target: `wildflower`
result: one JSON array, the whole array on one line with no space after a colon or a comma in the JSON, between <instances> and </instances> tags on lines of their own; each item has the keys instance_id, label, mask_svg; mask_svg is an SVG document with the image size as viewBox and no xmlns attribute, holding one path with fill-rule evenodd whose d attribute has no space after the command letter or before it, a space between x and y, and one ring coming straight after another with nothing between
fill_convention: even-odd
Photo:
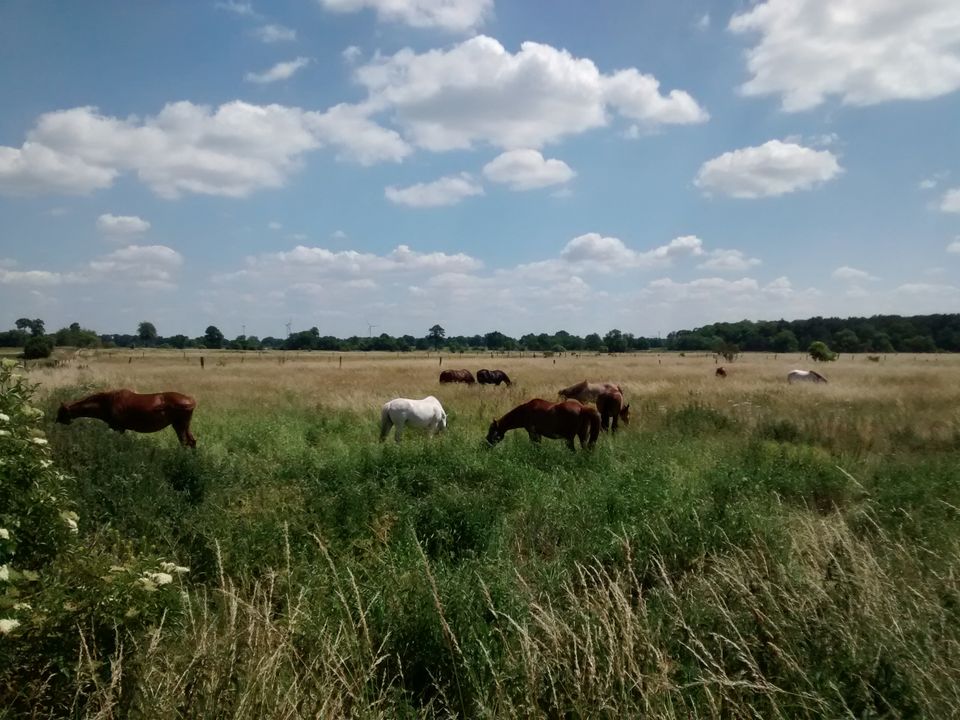
<instances>
[{"instance_id":1,"label":"wildflower","mask_svg":"<svg viewBox=\"0 0 960 720\"><path fill-rule=\"evenodd\" d=\"M6 634L10 632L20 625L20 623L18 620L10 618L4 618L0 620L0 634Z\"/></svg>"},{"instance_id":2,"label":"wildflower","mask_svg":"<svg viewBox=\"0 0 960 720\"><path fill-rule=\"evenodd\" d=\"M23 408L23 413L29 417L39 418L44 416L44 412L36 408L28 405Z\"/></svg>"},{"instance_id":3,"label":"wildflower","mask_svg":"<svg viewBox=\"0 0 960 720\"><path fill-rule=\"evenodd\" d=\"M189 572L189 567L179 566L174 563L170 562L162 562L160 566L163 571L167 573L172 573L181 574Z\"/></svg>"},{"instance_id":4,"label":"wildflower","mask_svg":"<svg viewBox=\"0 0 960 720\"><path fill-rule=\"evenodd\" d=\"M0 422L2 422L6 423L10 421L10 417L6 414L4 413L0 413Z\"/></svg>"},{"instance_id":5,"label":"wildflower","mask_svg":"<svg viewBox=\"0 0 960 720\"><path fill-rule=\"evenodd\" d=\"M0 429L0 437L5 436L10 436L10 431Z\"/></svg>"},{"instance_id":6,"label":"wildflower","mask_svg":"<svg viewBox=\"0 0 960 720\"><path fill-rule=\"evenodd\" d=\"M0 539L8 540L10 537L9 530L5 528L0 528Z\"/></svg>"},{"instance_id":7,"label":"wildflower","mask_svg":"<svg viewBox=\"0 0 960 720\"><path fill-rule=\"evenodd\" d=\"M48 444L47 439L40 437L31 438L31 442L39 446L43 446Z\"/></svg>"},{"instance_id":8,"label":"wildflower","mask_svg":"<svg viewBox=\"0 0 960 720\"><path fill-rule=\"evenodd\" d=\"M14 604L12 609L16 611L32 610L32 606L28 603L23 602L19 602Z\"/></svg>"},{"instance_id":9,"label":"wildflower","mask_svg":"<svg viewBox=\"0 0 960 720\"><path fill-rule=\"evenodd\" d=\"M16 367L17 362L9 358L5 358L0 363L0 367L7 368L12 368Z\"/></svg>"},{"instance_id":10,"label":"wildflower","mask_svg":"<svg viewBox=\"0 0 960 720\"><path fill-rule=\"evenodd\" d=\"M157 585L165 585L173 582L173 578L171 574L164 572L145 572L144 576Z\"/></svg>"},{"instance_id":11,"label":"wildflower","mask_svg":"<svg viewBox=\"0 0 960 720\"><path fill-rule=\"evenodd\" d=\"M0 567L0 580L5 581L9 580L9 567L5 564Z\"/></svg>"},{"instance_id":12,"label":"wildflower","mask_svg":"<svg viewBox=\"0 0 960 720\"><path fill-rule=\"evenodd\" d=\"M79 515L73 511L63 511L60 515L71 532L76 534L78 531L78 525Z\"/></svg>"},{"instance_id":13,"label":"wildflower","mask_svg":"<svg viewBox=\"0 0 960 720\"><path fill-rule=\"evenodd\" d=\"M40 463L41 467L45 469L51 466L52 465L52 461L50 460L44 459L40 461Z\"/></svg>"}]
</instances>

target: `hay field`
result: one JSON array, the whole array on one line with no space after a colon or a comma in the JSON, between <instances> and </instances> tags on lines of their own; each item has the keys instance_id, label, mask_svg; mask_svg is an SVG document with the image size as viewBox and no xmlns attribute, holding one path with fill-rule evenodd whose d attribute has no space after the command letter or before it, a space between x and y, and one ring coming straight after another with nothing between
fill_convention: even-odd
<instances>
[{"instance_id":1,"label":"hay field","mask_svg":"<svg viewBox=\"0 0 960 720\"><path fill-rule=\"evenodd\" d=\"M85 618L64 630L60 650L73 670L53 675L37 654L18 656L11 676L20 683L13 707L71 708L82 715L167 717L949 717L960 707L960 356L846 356L821 368L829 385L787 385L786 372L811 365L801 356L744 355L717 380L713 356L666 354L540 357L443 356L443 368L502 368L515 380L514 387L440 386L438 356L355 354L317 353L220 353L191 351L83 352L67 366L29 371L40 390L54 462L69 475L87 562L107 575L118 554L190 566L169 597L159 592L146 598L154 612L94 603ZM490 420L530 397L554 398L559 388L586 378L621 383L633 410L633 423L589 452L571 453L557 440L535 445L518 432L491 450L482 442ZM119 435L91 420L60 427L48 421L58 401L119 385L145 392L174 389L196 396L196 453L178 448L173 432ZM409 431L403 443L377 443L379 407L394 396L439 397L451 418L448 432L432 440Z\"/></svg>"}]
</instances>

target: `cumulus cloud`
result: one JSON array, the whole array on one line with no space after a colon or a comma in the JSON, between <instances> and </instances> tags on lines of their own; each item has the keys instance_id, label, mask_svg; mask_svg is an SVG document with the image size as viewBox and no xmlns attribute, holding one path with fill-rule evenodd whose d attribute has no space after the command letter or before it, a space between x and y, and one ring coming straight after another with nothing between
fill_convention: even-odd
<instances>
[{"instance_id":1,"label":"cumulus cloud","mask_svg":"<svg viewBox=\"0 0 960 720\"><path fill-rule=\"evenodd\" d=\"M466 198L484 194L483 188L467 173L454 176L447 176L431 182L419 183L403 188L388 186L385 190L385 195L387 199L394 203L416 208L427 208L456 205Z\"/></svg>"},{"instance_id":2,"label":"cumulus cloud","mask_svg":"<svg viewBox=\"0 0 960 720\"><path fill-rule=\"evenodd\" d=\"M82 284L96 282L104 286L117 286L132 285L152 289L170 289L175 287L175 273L183 263L183 257L173 249L162 245L128 245L69 271L32 270L18 271L0 269L0 284L33 287L44 287L68 284Z\"/></svg>"},{"instance_id":3,"label":"cumulus cloud","mask_svg":"<svg viewBox=\"0 0 960 720\"><path fill-rule=\"evenodd\" d=\"M259 73L250 72L246 74L245 79L250 82L261 84L266 84L288 79L310 63L310 59L305 57L299 57L291 61L281 62L276 64L266 71Z\"/></svg>"},{"instance_id":4,"label":"cumulus cloud","mask_svg":"<svg viewBox=\"0 0 960 720\"><path fill-rule=\"evenodd\" d=\"M221 0L214 5L220 9L226 10L242 16L255 17L257 15L253 8L252 3L239 0Z\"/></svg>"},{"instance_id":5,"label":"cumulus cloud","mask_svg":"<svg viewBox=\"0 0 960 720\"><path fill-rule=\"evenodd\" d=\"M21 148L0 147L0 193L16 195L46 192L82 194L109 187L123 172L133 172L157 194L170 199L188 193L243 197L258 189L281 187L290 174L299 168L304 153L331 145L341 158L365 164L400 160L412 151L396 132L379 126L354 106L335 106L322 113L274 104L262 106L236 101L213 108L184 101L168 104L156 116L120 118L102 115L90 106L42 114Z\"/></svg>"},{"instance_id":6,"label":"cumulus cloud","mask_svg":"<svg viewBox=\"0 0 960 720\"><path fill-rule=\"evenodd\" d=\"M953 213L960 213L960 187L948 190L943 196L940 203L940 209L942 212Z\"/></svg>"},{"instance_id":7,"label":"cumulus cloud","mask_svg":"<svg viewBox=\"0 0 960 720\"><path fill-rule=\"evenodd\" d=\"M707 120L707 114L688 93L676 89L662 96L657 79L631 68L609 75L601 73L591 59L574 57L568 52L542 43L524 42L516 54L508 52L496 39L479 35L445 50L433 50L419 54L408 48L386 57L376 57L355 70L356 80L370 92L365 105L373 112L390 112L408 139L416 145L434 151L470 148L477 141L508 149L541 148L544 144L608 124L609 109L626 118L652 125L697 123Z\"/></svg>"},{"instance_id":8,"label":"cumulus cloud","mask_svg":"<svg viewBox=\"0 0 960 720\"><path fill-rule=\"evenodd\" d=\"M539 151L528 149L506 151L484 166L483 174L490 181L507 185L513 190L522 191L542 188L548 186L566 183L577 174L563 161L555 159L545 159Z\"/></svg>"},{"instance_id":9,"label":"cumulus cloud","mask_svg":"<svg viewBox=\"0 0 960 720\"><path fill-rule=\"evenodd\" d=\"M138 235L147 232L151 226L149 222L137 216L116 216L108 213L99 215L96 224L97 228L103 233L110 236L115 236L128 237Z\"/></svg>"},{"instance_id":10,"label":"cumulus cloud","mask_svg":"<svg viewBox=\"0 0 960 720\"><path fill-rule=\"evenodd\" d=\"M362 55L362 51L360 47L355 45L350 45L341 52L341 56L346 63L351 65L358 61Z\"/></svg>"},{"instance_id":11,"label":"cumulus cloud","mask_svg":"<svg viewBox=\"0 0 960 720\"><path fill-rule=\"evenodd\" d=\"M946 250L948 253L955 254L960 254L960 237L959 237L947 245Z\"/></svg>"},{"instance_id":12,"label":"cumulus cloud","mask_svg":"<svg viewBox=\"0 0 960 720\"><path fill-rule=\"evenodd\" d=\"M837 268L832 272L831 276L835 279L843 281L853 281L853 282L879 279L865 271L848 266L842 266Z\"/></svg>"},{"instance_id":13,"label":"cumulus cloud","mask_svg":"<svg viewBox=\"0 0 960 720\"><path fill-rule=\"evenodd\" d=\"M754 34L759 40L747 53L747 66L752 77L740 88L745 95L779 95L785 111L800 111L819 106L829 96L837 96L844 104L864 106L891 100L922 100L940 96L960 89L960 6L953 0L922 0L916 3L899 0L765 0L732 17L729 27L733 32Z\"/></svg>"},{"instance_id":14,"label":"cumulus cloud","mask_svg":"<svg viewBox=\"0 0 960 720\"><path fill-rule=\"evenodd\" d=\"M254 31L254 35L263 42L268 44L294 41L296 38L296 30L277 24L268 24L259 27Z\"/></svg>"},{"instance_id":15,"label":"cumulus cloud","mask_svg":"<svg viewBox=\"0 0 960 720\"><path fill-rule=\"evenodd\" d=\"M668 265L673 259L688 257L696 257L704 254L702 241L695 236L682 236L675 238L665 245L654 248L648 251L637 251L629 248L618 238L603 236L597 233L587 233L570 240L560 253L560 259L572 265L587 265L591 270L612 271Z\"/></svg>"},{"instance_id":16,"label":"cumulus cloud","mask_svg":"<svg viewBox=\"0 0 960 720\"><path fill-rule=\"evenodd\" d=\"M810 189L835 177L843 171L836 157L828 150L815 150L792 143L771 140L758 147L748 147L725 153L704 163L700 168L694 182L696 186L709 193L713 192L738 198L757 198L782 195L791 192Z\"/></svg>"},{"instance_id":17,"label":"cumulus cloud","mask_svg":"<svg viewBox=\"0 0 960 720\"><path fill-rule=\"evenodd\" d=\"M492 13L494 0L319 0L320 4L329 11L347 13L368 9L375 11L379 21L396 22L419 28L439 28L454 32L466 32L480 26Z\"/></svg>"},{"instance_id":18,"label":"cumulus cloud","mask_svg":"<svg viewBox=\"0 0 960 720\"><path fill-rule=\"evenodd\" d=\"M746 256L742 251L734 249L717 249L708 253L708 258L702 263L698 265L698 268L705 269L717 272L742 272L762 263L759 259Z\"/></svg>"}]
</instances>

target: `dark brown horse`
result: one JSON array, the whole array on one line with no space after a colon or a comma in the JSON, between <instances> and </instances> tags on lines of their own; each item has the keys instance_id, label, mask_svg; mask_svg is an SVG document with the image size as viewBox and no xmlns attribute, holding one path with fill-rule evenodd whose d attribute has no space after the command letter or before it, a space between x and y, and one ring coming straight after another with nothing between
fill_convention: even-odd
<instances>
[{"instance_id":1,"label":"dark brown horse","mask_svg":"<svg viewBox=\"0 0 960 720\"><path fill-rule=\"evenodd\" d=\"M596 405L601 417L601 428L605 431L610 429L615 433L618 429L619 421L622 420L625 425L629 425L630 417L629 408L629 404L624 404L624 398L619 390L605 392L597 397ZM612 429L610 424L612 418Z\"/></svg>"},{"instance_id":2,"label":"dark brown horse","mask_svg":"<svg viewBox=\"0 0 960 720\"><path fill-rule=\"evenodd\" d=\"M502 383L505 383L508 387L513 383L504 371L498 370L479 369L476 376L478 383L483 384L494 384L498 386Z\"/></svg>"},{"instance_id":3,"label":"dark brown horse","mask_svg":"<svg viewBox=\"0 0 960 720\"><path fill-rule=\"evenodd\" d=\"M716 369L715 374L716 377L725 378L727 377L727 373L724 368L724 367L721 366Z\"/></svg>"},{"instance_id":4,"label":"dark brown horse","mask_svg":"<svg viewBox=\"0 0 960 720\"><path fill-rule=\"evenodd\" d=\"M533 399L515 408L500 418L491 423L486 439L491 446L501 441L507 431L521 428L527 431L532 442L539 442L542 436L553 439L565 439L569 448L575 450L575 438L580 437L581 448L592 447L596 443L600 430L600 414L596 409L571 400L558 403L554 403L541 399Z\"/></svg>"},{"instance_id":5,"label":"dark brown horse","mask_svg":"<svg viewBox=\"0 0 960 720\"><path fill-rule=\"evenodd\" d=\"M182 446L195 447L196 441L189 428L196 402L192 397L176 392L166 392L146 394L138 394L126 388L94 394L73 403L60 405L57 416L57 423L68 424L75 418L82 417L99 419L107 423L115 431L122 433L128 430L143 433L155 432L172 425Z\"/></svg>"},{"instance_id":6,"label":"dark brown horse","mask_svg":"<svg viewBox=\"0 0 960 720\"><path fill-rule=\"evenodd\" d=\"M593 383L583 380L581 382L560 390L559 394L562 398L577 400L581 402L595 402L598 396L604 392L611 391L616 391L623 392L622 388L618 385L610 382L599 382Z\"/></svg>"},{"instance_id":7,"label":"dark brown horse","mask_svg":"<svg viewBox=\"0 0 960 720\"><path fill-rule=\"evenodd\" d=\"M439 380L442 383L458 383L473 384L475 383L475 379L473 375L469 370L463 369L457 370L445 370L441 372Z\"/></svg>"}]
</instances>

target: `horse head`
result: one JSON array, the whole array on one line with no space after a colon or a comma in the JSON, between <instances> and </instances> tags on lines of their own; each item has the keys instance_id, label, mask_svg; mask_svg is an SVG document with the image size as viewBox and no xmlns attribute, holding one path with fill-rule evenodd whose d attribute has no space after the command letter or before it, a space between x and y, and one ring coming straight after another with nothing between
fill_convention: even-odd
<instances>
[{"instance_id":1,"label":"horse head","mask_svg":"<svg viewBox=\"0 0 960 720\"><path fill-rule=\"evenodd\" d=\"M57 423L66 424L71 424L72 418L67 407L64 403L61 403L58 410L56 421Z\"/></svg>"},{"instance_id":2,"label":"horse head","mask_svg":"<svg viewBox=\"0 0 960 720\"><path fill-rule=\"evenodd\" d=\"M504 434L499 428L496 418L491 423L486 438L487 443L491 446L495 445L504 439Z\"/></svg>"},{"instance_id":3,"label":"horse head","mask_svg":"<svg viewBox=\"0 0 960 720\"><path fill-rule=\"evenodd\" d=\"M622 407L619 414L619 418L625 425L629 425L630 419L630 406L631 405L627 404Z\"/></svg>"}]
</instances>

